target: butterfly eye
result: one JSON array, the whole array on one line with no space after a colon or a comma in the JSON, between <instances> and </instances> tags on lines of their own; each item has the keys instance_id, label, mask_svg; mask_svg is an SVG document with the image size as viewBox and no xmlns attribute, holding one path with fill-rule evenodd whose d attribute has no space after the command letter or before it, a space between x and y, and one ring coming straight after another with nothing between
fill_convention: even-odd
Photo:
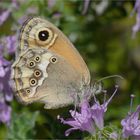
<instances>
[{"instance_id":1,"label":"butterfly eye","mask_svg":"<svg viewBox=\"0 0 140 140\"><path fill-rule=\"evenodd\" d=\"M57 62L57 58L53 56L53 57L50 58L50 62L52 63L56 63Z\"/></svg>"},{"instance_id":2,"label":"butterfly eye","mask_svg":"<svg viewBox=\"0 0 140 140\"><path fill-rule=\"evenodd\" d=\"M35 66L35 62L33 61L29 61L28 66L30 68L36 67Z\"/></svg>"},{"instance_id":3,"label":"butterfly eye","mask_svg":"<svg viewBox=\"0 0 140 140\"><path fill-rule=\"evenodd\" d=\"M37 84L37 80L35 78L31 78L30 81L30 85L32 86L36 86Z\"/></svg>"},{"instance_id":4,"label":"butterfly eye","mask_svg":"<svg viewBox=\"0 0 140 140\"><path fill-rule=\"evenodd\" d=\"M40 77L42 74L43 73L39 70L35 70L34 73L35 78L36 77Z\"/></svg>"},{"instance_id":5,"label":"butterfly eye","mask_svg":"<svg viewBox=\"0 0 140 140\"><path fill-rule=\"evenodd\" d=\"M37 62L40 62L41 58L40 56L37 56L33 59Z\"/></svg>"}]
</instances>

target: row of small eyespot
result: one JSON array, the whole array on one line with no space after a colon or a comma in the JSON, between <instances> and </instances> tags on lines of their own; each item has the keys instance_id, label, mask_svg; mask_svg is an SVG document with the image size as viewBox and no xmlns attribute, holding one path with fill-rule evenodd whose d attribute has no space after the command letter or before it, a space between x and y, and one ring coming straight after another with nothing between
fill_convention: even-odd
<instances>
[{"instance_id":1,"label":"row of small eyespot","mask_svg":"<svg viewBox=\"0 0 140 140\"><path fill-rule=\"evenodd\" d=\"M32 79L31 77L29 81L30 85L31 87L32 85L32 87L37 85L38 81L37 78L41 77L42 73L41 70L37 69L33 72L35 73L33 74L35 78L32 77ZM25 92L28 94L32 91L28 88L24 90L26 91Z\"/></svg>"},{"instance_id":2,"label":"row of small eyespot","mask_svg":"<svg viewBox=\"0 0 140 140\"><path fill-rule=\"evenodd\" d=\"M35 78L30 78L30 83L29 81L30 85L31 86L36 86L38 82L37 79L36 78L39 77L42 75L42 72L38 69L34 71L34 76L37 77ZM24 90L27 92L25 93L29 93L28 94L32 91L28 88Z\"/></svg>"},{"instance_id":3,"label":"row of small eyespot","mask_svg":"<svg viewBox=\"0 0 140 140\"><path fill-rule=\"evenodd\" d=\"M31 68L35 67L35 62L39 63L41 61L41 57L40 56L36 56L34 59L34 62L32 59L29 63L28 61L28 67ZM50 62L52 63L56 63L57 62L57 58L53 56L50 58Z\"/></svg>"},{"instance_id":4,"label":"row of small eyespot","mask_svg":"<svg viewBox=\"0 0 140 140\"><path fill-rule=\"evenodd\" d=\"M35 67L35 62L39 63L41 60L41 58L38 54L37 56L33 58L35 59L28 62L26 63L28 63L28 67L31 68Z\"/></svg>"},{"instance_id":5,"label":"row of small eyespot","mask_svg":"<svg viewBox=\"0 0 140 140\"><path fill-rule=\"evenodd\" d=\"M36 78L33 78L30 79L30 85L32 86L36 86L37 84L37 79L35 79L38 78L42 75L42 72L38 69L37 69L34 71L34 75ZM53 56L53 57L50 58L50 62L52 63L56 63L57 62L57 58ZM40 62L41 58L40 60L40 56L36 56L34 60L37 62ZM33 68L35 66L35 62L34 61L30 61L29 65L31 63L33 63ZM30 89L26 89L26 92L29 93L30 93Z\"/></svg>"}]
</instances>

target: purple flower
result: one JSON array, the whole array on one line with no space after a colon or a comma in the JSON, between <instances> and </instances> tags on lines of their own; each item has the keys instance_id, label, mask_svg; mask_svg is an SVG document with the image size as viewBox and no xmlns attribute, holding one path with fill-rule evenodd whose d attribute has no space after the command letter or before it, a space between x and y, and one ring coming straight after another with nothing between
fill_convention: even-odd
<instances>
[{"instance_id":1,"label":"purple flower","mask_svg":"<svg viewBox=\"0 0 140 140\"><path fill-rule=\"evenodd\" d=\"M10 122L11 110L10 105L9 107L6 103L6 101L11 101L13 98L12 89L11 89L9 81L10 81L10 76L11 70L10 72L11 63L3 58L4 57L0 56L0 122L6 123L8 126Z\"/></svg>"},{"instance_id":2,"label":"purple flower","mask_svg":"<svg viewBox=\"0 0 140 140\"><path fill-rule=\"evenodd\" d=\"M16 46L16 37L14 34L13 36L9 36L1 38L0 43L1 41L0 48L0 93L1 91L4 95L6 101L11 101L13 99L13 95L11 87L9 81L10 81L11 67L11 61L6 60L3 55L8 56L12 54L14 54Z\"/></svg>"},{"instance_id":3,"label":"purple flower","mask_svg":"<svg viewBox=\"0 0 140 140\"><path fill-rule=\"evenodd\" d=\"M7 66L9 66L11 63L3 58L4 57L0 56L0 78L5 76L7 71L8 71Z\"/></svg>"},{"instance_id":4,"label":"purple flower","mask_svg":"<svg viewBox=\"0 0 140 140\"><path fill-rule=\"evenodd\" d=\"M134 9L136 12L140 13L140 0L136 0L135 4Z\"/></svg>"},{"instance_id":5,"label":"purple flower","mask_svg":"<svg viewBox=\"0 0 140 140\"><path fill-rule=\"evenodd\" d=\"M16 37L14 36L9 36L1 38L0 43L1 43L0 46L0 122L5 123L8 125L10 123L11 111L11 107L5 102L8 102L12 100L13 98L13 94L12 89L9 82L10 82L11 66L11 61L6 60L4 57L4 56L8 56L7 57L15 52L16 42Z\"/></svg>"},{"instance_id":6,"label":"purple flower","mask_svg":"<svg viewBox=\"0 0 140 140\"><path fill-rule=\"evenodd\" d=\"M105 102L101 105L100 105L95 96L96 95L93 95L95 103L91 106L89 105L88 101L88 97L87 95L82 95L87 98L79 105L81 110L82 111L78 112L75 110L70 110L70 112L71 116L73 117L66 120L65 120L62 118L59 117L57 118L61 120L61 123L66 124L72 126L72 128L68 129L65 133L66 136L68 136L72 131L77 130L86 131L93 135L95 134L97 127L100 130L102 130L104 126L104 115L107 110L107 107L109 103L112 99L117 91L118 86L111 97ZM89 93L89 95L91 95L95 92L91 93L92 91L87 88L85 91L83 90L85 93L85 94Z\"/></svg>"},{"instance_id":7,"label":"purple flower","mask_svg":"<svg viewBox=\"0 0 140 140\"><path fill-rule=\"evenodd\" d=\"M137 15L136 18L136 23L133 27L132 29L133 33L132 32L132 37L135 37L136 33L140 30L140 15Z\"/></svg>"},{"instance_id":8,"label":"purple flower","mask_svg":"<svg viewBox=\"0 0 140 140\"><path fill-rule=\"evenodd\" d=\"M51 8L55 5L56 1L57 0L48 0L48 8Z\"/></svg>"},{"instance_id":9,"label":"purple flower","mask_svg":"<svg viewBox=\"0 0 140 140\"><path fill-rule=\"evenodd\" d=\"M96 133L95 132L95 128L92 118L91 110L88 102L86 100L81 106L81 111L79 112L73 111L75 110L70 110L70 113L73 118L65 120L63 118L59 118L61 121L61 123L70 125L71 126L73 127L69 129L65 132L65 134L67 137L72 131L77 130L86 131L92 134Z\"/></svg>"},{"instance_id":10,"label":"purple flower","mask_svg":"<svg viewBox=\"0 0 140 140\"><path fill-rule=\"evenodd\" d=\"M135 4L134 9L137 13L136 20L136 24L133 26L132 31L133 32L132 35L134 38L136 34L140 29L140 0L136 0Z\"/></svg>"},{"instance_id":11,"label":"purple flower","mask_svg":"<svg viewBox=\"0 0 140 140\"><path fill-rule=\"evenodd\" d=\"M11 64L12 63L8 61L1 56L0 57L0 92L3 92L5 96L6 101L11 101L13 98L12 89L11 89L9 81L10 81L10 77L11 69L10 71Z\"/></svg>"},{"instance_id":12,"label":"purple flower","mask_svg":"<svg viewBox=\"0 0 140 140\"><path fill-rule=\"evenodd\" d=\"M132 138L131 136L132 140L140 140L140 135L136 136L132 136Z\"/></svg>"},{"instance_id":13,"label":"purple flower","mask_svg":"<svg viewBox=\"0 0 140 140\"><path fill-rule=\"evenodd\" d=\"M4 77L0 77L0 92L4 93L5 100L7 101L11 101L13 98L13 93L12 89L10 85L10 75L11 73L10 66L6 68L4 69L6 69L5 76Z\"/></svg>"},{"instance_id":14,"label":"purple flower","mask_svg":"<svg viewBox=\"0 0 140 140\"><path fill-rule=\"evenodd\" d=\"M8 125L9 125L11 117L11 107L7 105L4 101L1 100L0 103L0 122L5 123Z\"/></svg>"},{"instance_id":15,"label":"purple flower","mask_svg":"<svg viewBox=\"0 0 140 140\"><path fill-rule=\"evenodd\" d=\"M16 8L17 10L18 6L16 0L12 0L12 2L8 8L6 8L8 9L1 12L3 13L0 13L0 26L6 21L12 12L12 10Z\"/></svg>"},{"instance_id":16,"label":"purple flower","mask_svg":"<svg viewBox=\"0 0 140 140\"><path fill-rule=\"evenodd\" d=\"M1 25L6 21L9 16L11 12L10 10L7 10L3 11L0 15L0 25Z\"/></svg>"},{"instance_id":17,"label":"purple flower","mask_svg":"<svg viewBox=\"0 0 140 140\"><path fill-rule=\"evenodd\" d=\"M116 93L118 88L116 85L116 89L110 98L105 102L101 105L100 106L99 100L98 102L96 98L94 94L94 96L95 104L92 106L91 107L92 117L95 123L98 128L98 129L102 130L104 126L104 117L106 110L107 112L107 107L110 102Z\"/></svg>"},{"instance_id":18,"label":"purple flower","mask_svg":"<svg viewBox=\"0 0 140 140\"><path fill-rule=\"evenodd\" d=\"M8 36L6 37L6 41L7 45L6 43L7 53L11 54L14 53L15 53L16 45L16 36L14 35L12 36Z\"/></svg>"},{"instance_id":19,"label":"purple flower","mask_svg":"<svg viewBox=\"0 0 140 140\"><path fill-rule=\"evenodd\" d=\"M6 123L8 126L10 122L11 110L10 105L9 107L6 103L6 101L11 101L13 98L12 89L11 89L9 81L10 81L10 72L11 74L10 68L11 64L10 66L10 62L1 57L0 58L0 122Z\"/></svg>"},{"instance_id":20,"label":"purple flower","mask_svg":"<svg viewBox=\"0 0 140 140\"><path fill-rule=\"evenodd\" d=\"M0 43L0 56L3 57L1 56L6 55L7 56L15 53L17 44L15 43L17 43L17 39L16 35L8 35L10 36L3 37L1 38Z\"/></svg>"},{"instance_id":21,"label":"purple flower","mask_svg":"<svg viewBox=\"0 0 140 140\"><path fill-rule=\"evenodd\" d=\"M91 108L92 112L91 110L92 114L92 117L95 123L99 129L103 129L104 125L104 113L106 112L106 108L103 107L105 106L98 104L100 103L95 103Z\"/></svg>"},{"instance_id":22,"label":"purple flower","mask_svg":"<svg viewBox=\"0 0 140 140\"><path fill-rule=\"evenodd\" d=\"M110 139L117 140L118 136L119 135L115 132L112 132L109 136Z\"/></svg>"},{"instance_id":23,"label":"purple flower","mask_svg":"<svg viewBox=\"0 0 140 140\"><path fill-rule=\"evenodd\" d=\"M84 16L86 14L89 7L90 1L91 0L84 0L84 5L82 13Z\"/></svg>"},{"instance_id":24,"label":"purple flower","mask_svg":"<svg viewBox=\"0 0 140 140\"><path fill-rule=\"evenodd\" d=\"M138 137L140 140L140 122L139 118L140 112L140 105L139 105L136 110L135 112L131 113L129 113L127 117L121 121L121 125L123 126L123 137L126 138L130 137L130 136L134 137Z\"/></svg>"}]
</instances>

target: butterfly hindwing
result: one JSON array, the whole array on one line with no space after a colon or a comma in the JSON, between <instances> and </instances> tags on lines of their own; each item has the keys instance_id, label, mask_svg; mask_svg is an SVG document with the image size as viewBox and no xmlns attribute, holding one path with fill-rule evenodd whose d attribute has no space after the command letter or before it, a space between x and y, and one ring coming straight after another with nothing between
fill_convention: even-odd
<instances>
[{"instance_id":1,"label":"butterfly hindwing","mask_svg":"<svg viewBox=\"0 0 140 140\"><path fill-rule=\"evenodd\" d=\"M12 78L14 82L16 94L20 99L21 100L23 100L23 103L33 102L36 95L35 94L37 89L43 82L48 76L46 72L46 68L50 62L49 63L49 59L53 56L52 55L51 53L47 53L46 50L40 49L28 49L20 55L17 61L16 60L12 67L13 69L12 74ZM33 100L29 99L33 97ZM21 93L24 92L24 94Z\"/></svg>"}]
</instances>

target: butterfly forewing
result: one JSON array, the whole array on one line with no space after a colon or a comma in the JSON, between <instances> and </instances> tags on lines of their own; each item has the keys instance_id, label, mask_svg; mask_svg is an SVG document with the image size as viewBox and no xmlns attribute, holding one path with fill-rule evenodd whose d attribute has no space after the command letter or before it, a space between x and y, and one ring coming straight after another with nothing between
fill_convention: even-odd
<instances>
[{"instance_id":1,"label":"butterfly forewing","mask_svg":"<svg viewBox=\"0 0 140 140\"><path fill-rule=\"evenodd\" d=\"M34 48L36 47L48 49L57 54L64 57L71 65L77 69L78 73L80 73L83 77L84 83L88 85L90 81L90 74L88 69L83 59L79 53L73 45L68 39L58 28L48 21L40 18L33 18L24 24L24 25L21 30L20 37L20 43L19 47L21 51L21 52L27 49L28 48ZM44 33L44 37L46 37L46 40L39 37L40 35L40 33ZM47 32L47 36L45 36L45 32Z\"/></svg>"}]
</instances>

